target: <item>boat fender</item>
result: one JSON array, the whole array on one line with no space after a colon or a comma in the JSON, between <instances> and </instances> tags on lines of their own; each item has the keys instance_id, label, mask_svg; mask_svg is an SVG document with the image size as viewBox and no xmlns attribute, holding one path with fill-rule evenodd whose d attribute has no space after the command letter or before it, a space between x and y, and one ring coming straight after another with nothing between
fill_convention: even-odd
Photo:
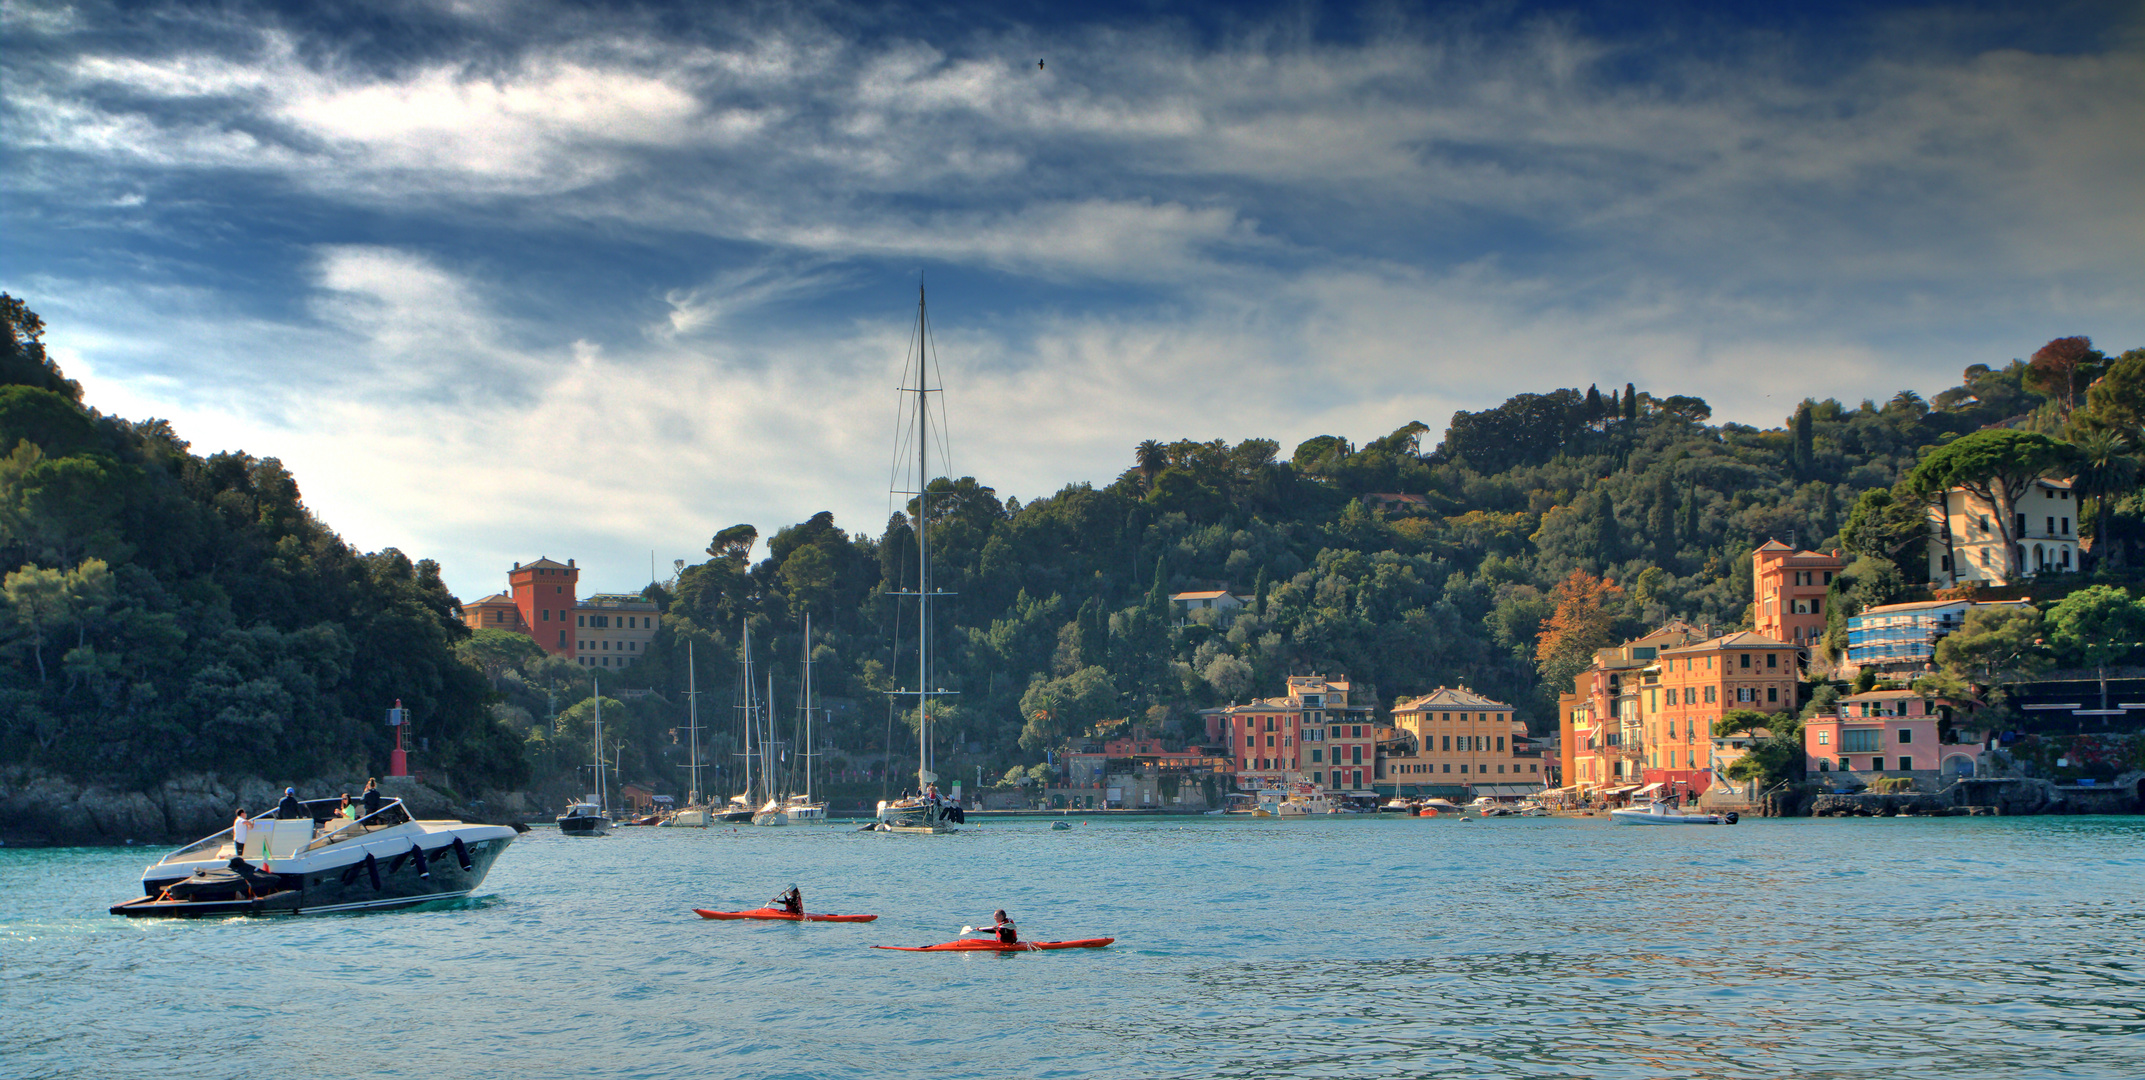
<instances>
[{"instance_id":1,"label":"boat fender","mask_svg":"<svg viewBox=\"0 0 2145 1080\"><path fill-rule=\"evenodd\" d=\"M410 852L414 856L416 868L419 872L420 879L430 879L430 874L428 857L422 847L413 842Z\"/></svg>"},{"instance_id":2,"label":"boat fender","mask_svg":"<svg viewBox=\"0 0 2145 1080\"><path fill-rule=\"evenodd\" d=\"M340 884L347 887L353 883L357 875L364 867L363 860L350 864L340 876Z\"/></svg>"},{"instance_id":3,"label":"boat fender","mask_svg":"<svg viewBox=\"0 0 2145 1080\"><path fill-rule=\"evenodd\" d=\"M374 892L382 891L383 885L377 859L372 853L368 853L363 861L364 866Z\"/></svg>"},{"instance_id":4,"label":"boat fender","mask_svg":"<svg viewBox=\"0 0 2145 1080\"><path fill-rule=\"evenodd\" d=\"M1738 824L1739 819L1739 814L1734 811L1729 811L1725 816L1725 822L1730 825Z\"/></svg>"},{"instance_id":5,"label":"boat fender","mask_svg":"<svg viewBox=\"0 0 2145 1080\"><path fill-rule=\"evenodd\" d=\"M461 869L465 872L473 872L473 862L468 849L463 839L457 835L451 845Z\"/></svg>"}]
</instances>

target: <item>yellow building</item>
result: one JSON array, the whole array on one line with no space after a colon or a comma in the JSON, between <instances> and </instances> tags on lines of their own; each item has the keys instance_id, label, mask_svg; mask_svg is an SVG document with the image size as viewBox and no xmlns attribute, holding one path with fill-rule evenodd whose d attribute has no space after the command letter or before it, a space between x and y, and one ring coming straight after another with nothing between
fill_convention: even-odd
<instances>
[{"instance_id":1,"label":"yellow building","mask_svg":"<svg viewBox=\"0 0 2145 1080\"><path fill-rule=\"evenodd\" d=\"M1523 760L1516 755L1518 741L1525 738L1525 723L1516 719L1511 705L1487 698L1464 688L1441 688L1421 697L1396 703L1392 716L1396 736L1380 746L1379 779L1395 786L1465 785L1542 782L1539 759Z\"/></svg>"}]
</instances>

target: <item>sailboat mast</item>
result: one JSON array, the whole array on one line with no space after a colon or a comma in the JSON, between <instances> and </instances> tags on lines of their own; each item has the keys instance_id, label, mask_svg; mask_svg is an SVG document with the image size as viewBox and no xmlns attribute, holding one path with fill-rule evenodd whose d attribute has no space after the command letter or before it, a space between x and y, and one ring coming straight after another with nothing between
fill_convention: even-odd
<instances>
[{"instance_id":1,"label":"sailboat mast","mask_svg":"<svg viewBox=\"0 0 2145 1080\"><path fill-rule=\"evenodd\" d=\"M777 799L775 764L777 760L773 718L772 714L774 693L771 670L766 677L766 694L763 700L767 711L762 724L763 737L766 742L763 759L763 774L766 778L766 797L771 801Z\"/></svg>"},{"instance_id":2,"label":"sailboat mast","mask_svg":"<svg viewBox=\"0 0 2145 1080\"><path fill-rule=\"evenodd\" d=\"M811 671L810 618L808 613L805 620L802 667L801 708L804 724L804 738L803 759L805 783L804 787L805 803L810 804L812 793L812 768Z\"/></svg>"},{"instance_id":3,"label":"sailboat mast","mask_svg":"<svg viewBox=\"0 0 2145 1080\"><path fill-rule=\"evenodd\" d=\"M594 761L598 809L602 813L607 813L607 800L602 768L603 762L602 743L600 677L592 677L594 728L593 726Z\"/></svg>"},{"instance_id":4,"label":"sailboat mast","mask_svg":"<svg viewBox=\"0 0 2145 1080\"><path fill-rule=\"evenodd\" d=\"M928 573L928 406L928 332L925 293L920 283L918 326L918 374L916 395L918 466L917 506L919 625L918 678L919 716L919 792L923 791L931 774L929 720L930 689L928 656L930 637L929 604L931 589Z\"/></svg>"},{"instance_id":5,"label":"sailboat mast","mask_svg":"<svg viewBox=\"0 0 2145 1080\"><path fill-rule=\"evenodd\" d=\"M696 806L700 804L700 777L701 761L697 738L697 688L693 644L689 639L688 644L688 682L689 726L691 761L691 789L687 806Z\"/></svg>"},{"instance_id":6,"label":"sailboat mast","mask_svg":"<svg viewBox=\"0 0 2145 1080\"><path fill-rule=\"evenodd\" d=\"M741 686L744 727L745 789L744 795L747 803L752 804L755 788L755 774L753 764L756 746L756 735L754 725L753 690L750 666L750 639L749 620L743 624L742 641L742 673Z\"/></svg>"}]
</instances>

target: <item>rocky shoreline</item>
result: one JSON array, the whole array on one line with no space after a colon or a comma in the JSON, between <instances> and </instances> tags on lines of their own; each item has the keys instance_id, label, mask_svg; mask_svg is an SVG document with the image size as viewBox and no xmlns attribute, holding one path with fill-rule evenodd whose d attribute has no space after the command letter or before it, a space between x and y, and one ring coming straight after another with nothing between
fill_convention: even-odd
<instances>
[{"instance_id":1,"label":"rocky shoreline","mask_svg":"<svg viewBox=\"0 0 2145 1080\"><path fill-rule=\"evenodd\" d=\"M85 846L137 844L185 844L228 828L234 807L243 806L256 813L273 809L285 786L295 786L304 799L361 793L366 776L312 778L293 782L267 780L259 777L192 774L172 778L146 791L136 791L93 782L85 783L45 771L17 766L0 768L0 841L9 846ZM382 777L382 789L406 802L414 816L506 824L524 820L534 812L527 796L520 792L481 792L466 797L435 777L432 782Z\"/></svg>"}]
</instances>

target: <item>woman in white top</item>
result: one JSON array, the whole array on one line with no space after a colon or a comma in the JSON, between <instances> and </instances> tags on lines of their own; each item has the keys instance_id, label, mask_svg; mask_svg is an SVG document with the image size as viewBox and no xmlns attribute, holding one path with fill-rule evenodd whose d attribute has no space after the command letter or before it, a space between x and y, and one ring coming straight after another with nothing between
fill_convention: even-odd
<instances>
[{"instance_id":1,"label":"woman in white top","mask_svg":"<svg viewBox=\"0 0 2145 1080\"><path fill-rule=\"evenodd\" d=\"M235 845L235 857L243 859L251 828L250 822L243 808L237 808L234 813L233 833Z\"/></svg>"}]
</instances>

